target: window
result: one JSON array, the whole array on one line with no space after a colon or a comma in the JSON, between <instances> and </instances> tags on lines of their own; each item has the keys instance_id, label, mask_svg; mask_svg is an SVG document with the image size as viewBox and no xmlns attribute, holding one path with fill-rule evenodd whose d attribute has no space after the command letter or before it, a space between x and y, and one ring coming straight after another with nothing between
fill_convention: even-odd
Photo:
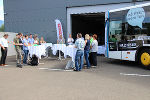
<instances>
[{"instance_id":1,"label":"window","mask_svg":"<svg viewBox=\"0 0 150 100\"><path fill-rule=\"evenodd\" d=\"M150 6L146 6L148 7L138 8L126 10L110 13L110 17L109 32L109 36L110 50L117 50L118 44L120 42L129 42L137 40L139 40L141 37L150 40ZM135 18L135 21L130 18Z\"/></svg>"}]
</instances>

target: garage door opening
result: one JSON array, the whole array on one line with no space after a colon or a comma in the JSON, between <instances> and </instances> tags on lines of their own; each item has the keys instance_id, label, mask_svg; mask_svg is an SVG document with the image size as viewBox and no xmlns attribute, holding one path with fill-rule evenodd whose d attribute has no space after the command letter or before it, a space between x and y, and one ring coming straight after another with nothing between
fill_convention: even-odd
<instances>
[{"instance_id":1,"label":"garage door opening","mask_svg":"<svg viewBox=\"0 0 150 100\"><path fill-rule=\"evenodd\" d=\"M75 40L76 38L76 34L78 33L82 33L83 36L85 36L85 34L96 34L98 35L98 39L99 45L104 45L105 43L105 13L89 13L85 14L73 14L71 15L72 23L72 35Z\"/></svg>"}]
</instances>

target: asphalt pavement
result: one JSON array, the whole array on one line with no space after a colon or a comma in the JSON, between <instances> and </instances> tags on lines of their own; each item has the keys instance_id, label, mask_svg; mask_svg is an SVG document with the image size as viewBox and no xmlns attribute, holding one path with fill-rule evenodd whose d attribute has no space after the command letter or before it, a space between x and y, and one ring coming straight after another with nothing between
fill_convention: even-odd
<instances>
[{"instance_id":1,"label":"asphalt pavement","mask_svg":"<svg viewBox=\"0 0 150 100\"><path fill-rule=\"evenodd\" d=\"M25 66L21 69L15 67L15 57L9 57L7 60L8 66L0 67L0 100L150 100L150 71L144 68L138 64L134 62L107 59L99 55L98 60L98 64L97 68L84 69L80 72L75 72L71 70L66 70L64 69L69 59L64 60L60 61L54 58L45 58L41 60L39 66Z\"/></svg>"}]
</instances>

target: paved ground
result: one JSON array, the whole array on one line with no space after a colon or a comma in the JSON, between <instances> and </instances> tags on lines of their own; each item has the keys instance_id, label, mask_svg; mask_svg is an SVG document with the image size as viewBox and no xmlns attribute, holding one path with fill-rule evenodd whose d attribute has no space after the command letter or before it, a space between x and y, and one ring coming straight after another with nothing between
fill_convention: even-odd
<instances>
[{"instance_id":1,"label":"paved ground","mask_svg":"<svg viewBox=\"0 0 150 100\"><path fill-rule=\"evenodd\" d=\"M54 59L45 59L41 61L39 66L35 67L27 66L21 69L15 67L15 57L8 58L9 67L0 67L0 100L150 100L150 70L143 69L141 66L133 62L128 62L116 60L110 60L103 57L98 57L98 67L94 69L85 69L81 72L66 71L64 70L67 60L61 62ZM51 70L53 69L63 69L61 70Z\"/></svg>"}]
</instances>

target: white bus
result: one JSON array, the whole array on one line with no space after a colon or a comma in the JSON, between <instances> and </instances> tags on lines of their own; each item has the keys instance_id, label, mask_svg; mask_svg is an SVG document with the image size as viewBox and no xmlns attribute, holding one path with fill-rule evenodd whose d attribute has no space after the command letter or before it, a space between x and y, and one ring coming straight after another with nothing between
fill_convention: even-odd
<instances>
[{"instance_id":1,"label":"white bus","mask_svg":"<svg viewBox=\"0 0 150 100\"><path fill-rule=\"evenodd\" d=\"M105 36L105 40L106 52L105 56L109 58L116 59L132 61L136 61L143 65L144 66L149 67L150 65L150 3L144 3L146 4L137 5L129 7L113 10L108 11L105 16L106 16Z\"/></svg>"}]
</instances>

